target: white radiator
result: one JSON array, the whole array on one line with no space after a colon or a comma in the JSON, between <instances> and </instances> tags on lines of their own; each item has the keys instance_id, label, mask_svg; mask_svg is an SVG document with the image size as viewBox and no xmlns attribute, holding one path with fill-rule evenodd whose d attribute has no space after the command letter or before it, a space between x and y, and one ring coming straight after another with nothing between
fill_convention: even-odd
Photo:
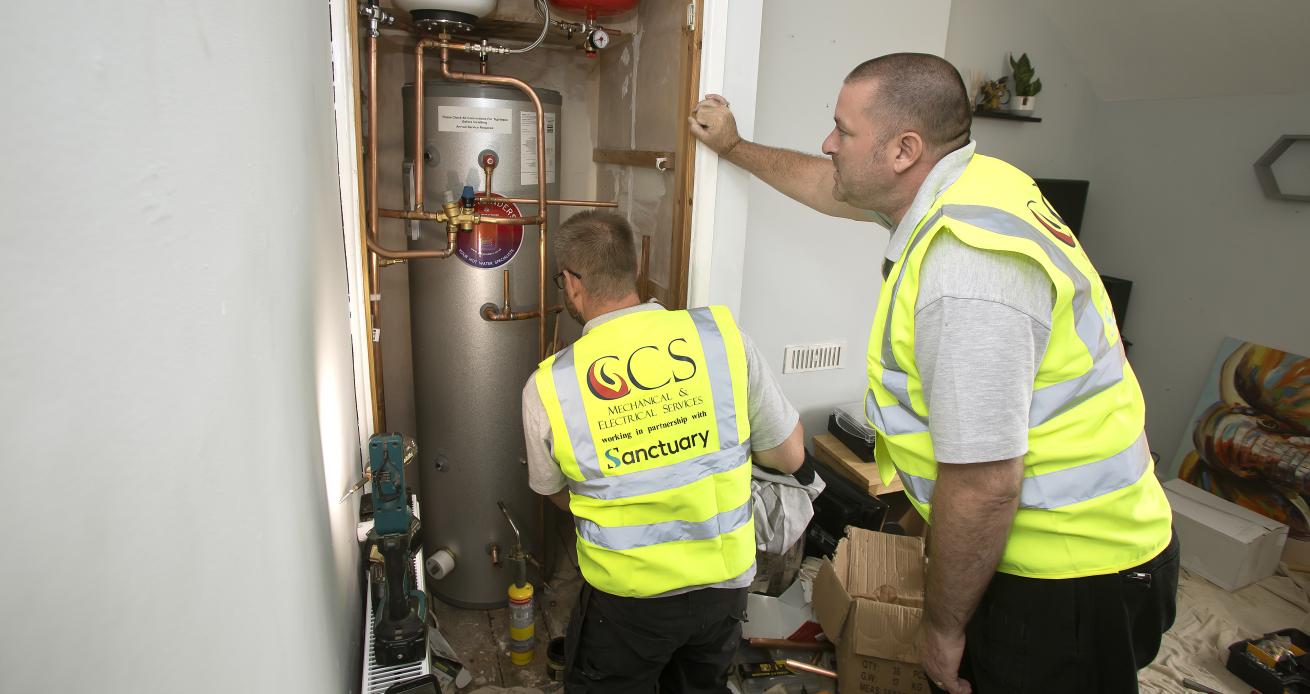
<instances>
[{"instance_id":1,"label":"white radiator","mask_svg":"<svg viewBox=\"0 0 1310 694\"><path fill-rule=\"evenodd\" d=\"M405 664L390 666L381 666L376 663L373 646L374 634L374 607L371 588L366 588L366 615L363 663L362 694L382 694L390 685L431 673L430 651L425 647L423 660ZM417 589L425 592L425 577L419 562L420 553L416 553L412 563L412 569L415 576ZM422 615L425 625L428 616ZM417 504L414 508L417 516Z\"/></svg>"}]
</instances>

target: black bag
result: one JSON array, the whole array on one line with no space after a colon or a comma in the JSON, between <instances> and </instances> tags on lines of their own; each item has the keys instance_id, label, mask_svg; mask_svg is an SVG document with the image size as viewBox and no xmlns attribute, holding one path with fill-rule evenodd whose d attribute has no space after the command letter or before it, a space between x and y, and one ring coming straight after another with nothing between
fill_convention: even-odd
<instances>
[{"instance_id":1,"label":"black bag","mask_svg":"<svg viewBox=\"0 0 1310 694\"><path fill-rule=\"evenodd\" d=\"M880 499L870 496L867 491L843 476L820 463L807 450L805 462L802 469L811 468L826 482L826 489L813 501L814 515L806 531L806 556L832 556L840 539L844 537L848 525L873 531L880 531L887 514L888 504Z\"/></svg>"}]
</instances>

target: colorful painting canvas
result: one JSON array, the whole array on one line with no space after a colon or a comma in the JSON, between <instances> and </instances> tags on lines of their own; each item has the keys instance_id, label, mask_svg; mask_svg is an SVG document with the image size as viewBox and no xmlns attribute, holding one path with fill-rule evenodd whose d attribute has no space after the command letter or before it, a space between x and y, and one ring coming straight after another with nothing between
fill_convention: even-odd
<instances>
[{"instance_id":1,"label":"colorful painting canvas","mask_svg":"<svg viewBox=\"0 0 1310 694\"><path fill-rule=\"evenodd\" d=\"M1173 463L1162 477L1166 479L1176 476L1209 492L1288 525L1293 539L1310 541L1310 358L1231 338L1225 340Z\"/></svg>"}]
</instances>

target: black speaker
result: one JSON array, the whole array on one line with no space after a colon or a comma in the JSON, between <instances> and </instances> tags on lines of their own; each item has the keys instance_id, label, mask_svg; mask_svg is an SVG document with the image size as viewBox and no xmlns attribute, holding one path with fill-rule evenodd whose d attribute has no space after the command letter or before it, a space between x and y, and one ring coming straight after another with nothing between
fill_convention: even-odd
<instances>
[{"instance_id":1,"label":"black speaker","mask_svg":"<svg viewBox=\"0 0 1310 694\"><path fill-rule=\"evenodd\" d=\"M1126 317L1132 286L1132 281L1105 275L1101 275L1102 281L1110 300L1117 324L1122 332Z\"/></svg>"}]
</instances>

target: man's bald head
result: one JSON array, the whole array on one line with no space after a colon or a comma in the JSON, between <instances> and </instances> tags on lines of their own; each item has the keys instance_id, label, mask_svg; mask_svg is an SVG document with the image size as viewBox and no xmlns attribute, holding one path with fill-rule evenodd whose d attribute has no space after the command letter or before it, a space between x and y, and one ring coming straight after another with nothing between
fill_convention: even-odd
<instances>
[{"instance_id":1,"label":"man's bald head","mask_svg":"<svg viewBox=\"0 0 1310 694\"><path fill-rule=\"evenodd\" d=\"M874 91L867 110L874 119L885 124L887 137L904 130L913 130L919 133L928 149L939 156L965 145L969 141L972 118L969 96L959 73L949 62L937 56L915 53L895 53L868 60L854 68L843 81L847 84L874 82Z\"/></svg>"}]
</instances>

